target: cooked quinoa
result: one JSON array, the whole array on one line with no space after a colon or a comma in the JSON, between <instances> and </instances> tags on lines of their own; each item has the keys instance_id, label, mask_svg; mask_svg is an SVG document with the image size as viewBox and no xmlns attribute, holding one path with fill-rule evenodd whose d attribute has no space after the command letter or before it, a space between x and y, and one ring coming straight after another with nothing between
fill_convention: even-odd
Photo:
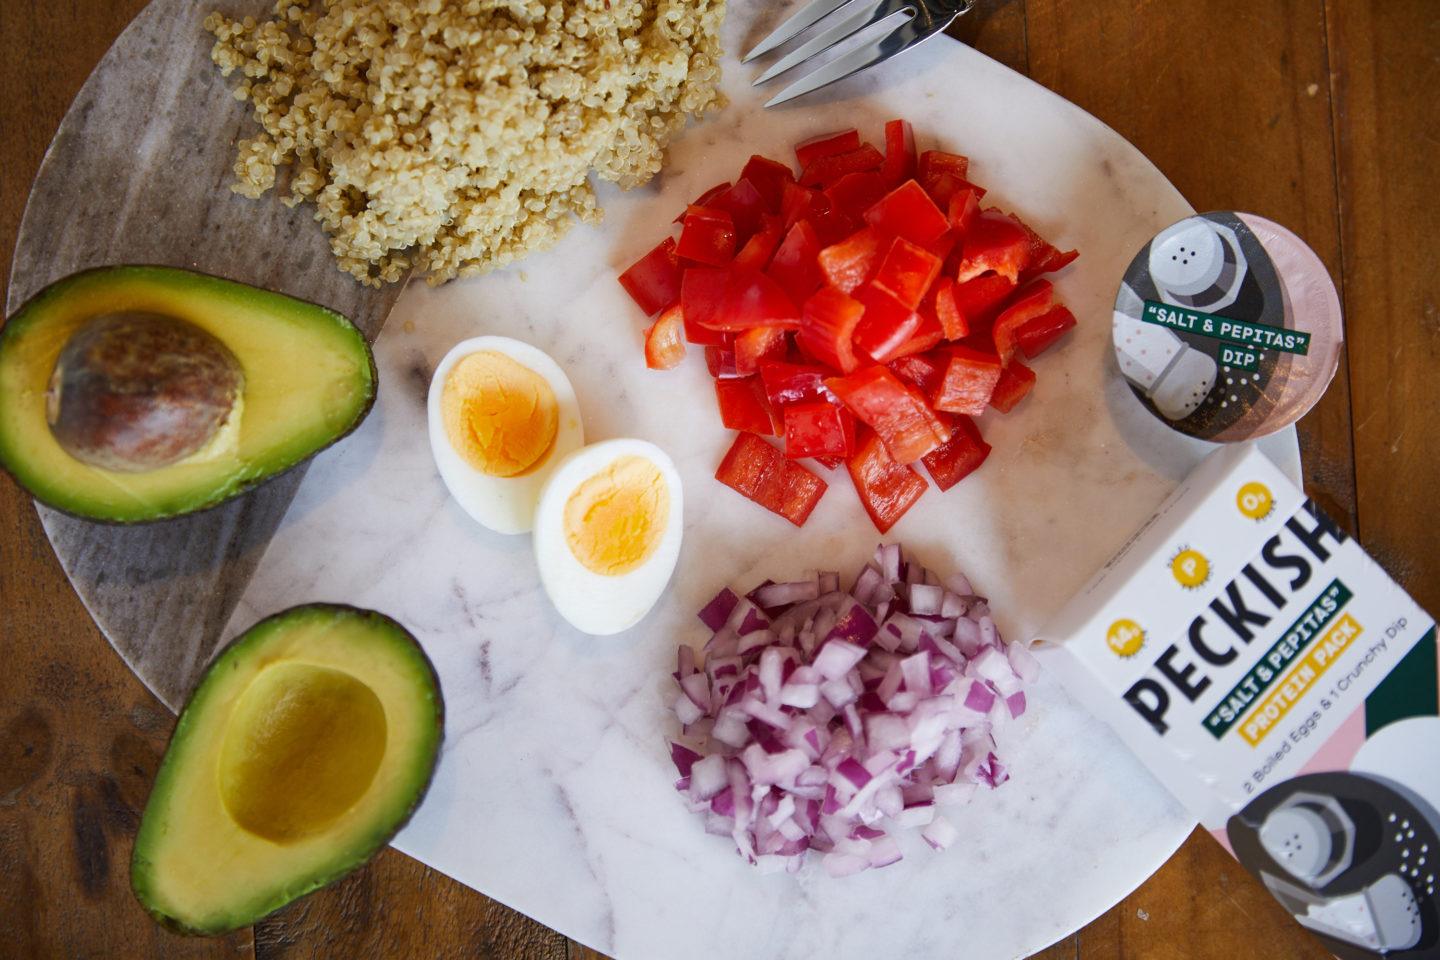
<instances>
[{"instance_id":1,"label":"cooked quinoa","mask_svg":"<svg viewBox=\"0 0 1440 960\"><path fill-rule=\"evenodd\" d=\"M690 117L724 105L719 91L722 0L280 0L272 19L235 21L213 12L204 24L217 38L211 57L226 76L239 69L243 77L234 95L250 102L262 132L238 143L235 191L255 199L282 181L287 205L312 200L341 268L370 284L400 280L414 268L434 283L495 268L555 243L577 219L592 224L602 216L588 174L631 188L659 172L667 142Z\"/></svg>"}]
</instances>

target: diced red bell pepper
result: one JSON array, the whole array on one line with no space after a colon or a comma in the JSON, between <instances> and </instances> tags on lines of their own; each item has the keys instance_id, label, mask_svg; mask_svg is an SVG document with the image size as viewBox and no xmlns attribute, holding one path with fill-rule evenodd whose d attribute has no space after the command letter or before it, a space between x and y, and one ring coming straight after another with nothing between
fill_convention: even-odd
<instances>
[{"instance_id":1,"label":"diced red bell pepper","mask_svg":"<svg viewBox=\"0 0 1440 960\"><path fill-rule=\"evenodd\" d=\"M1025 229L1008 216L993 209L988 209L981 212L969 226L962 243L962 255L955 279L963 283L990 270L1016 283L1028 257L1029 239Z\"/></svg>"},{"instance_id":2,"label":"diced red bell pepper","mask_svg":"<svg viewBox=\"0 0 1440 960\"><path fill-rule=\"evenodd\" d=\"M935 204L918 183L909 179L865 212L864 217L868 224L882 233L902 237L914 243L922 245L935 241L949 229L948 218Z\"/></svg>"},{"instance_id":3,"label":"diced red bell pepper","mask_svg":"<svg viewBox=\"0 0 1440 960\"><path fill-rule=\"evenodd\" d=\"M1021 271L1020 279L1022 283L1043 274L1057 271L1075 260L1078 256L1078 250L1061 252L1019 218L1011 214L1010 218L1026 233L1028 240L1028 247L1024 264Z\"/></svg>"},{"instance_id":4,"label":"diced red bell pepper","mask_svg":"<svg viewBox=\"0 0 1440 960\"><path fill-rule=\"evenodd\" d=\"M834 245L856 232L862 225L859 221L831 204L829 198L822 193L810 218L822 247Z\"/></svg>"},{"instance_id":5,"label":"diced red bell pepper","mask_svg":"<svg viewBox=\"0 0 1440 960\"><path fill-rule=\"evenodd\" d=\"M687 341L698 345L713 346L725 345L729 342L726 334L702 325L699 318L718 312L724 303L729 272L723 269L691 268L684 271L680 299Z\"/></svg>"},{"instance_id":6,"label":"diced red bell pepper","mask_svg":"<svg viewBox=\"0 0 1440 960\"><path fill-rule=\"evenodd\" d=\"M956 197L966 192L974 193L977 201L988 191L964 179L946 173L942 173L921 181L921 185L941 209L947 209Z\"/></svg>"},{"instance_id":7,"label":"diced red bell pepper","mask_svg":"<svg viewBox=\"0 0 1440 960\"><path fill-rule=\"evenodd\" d=\"M1021 350L1027 358L1033 359L1042 353L1068 331L1077 325L1076 319L1071 311L1062 304L1057 304L1047 312L1030 320L1018 328L1015 333L1015 338Z\"/></svg>"},{"instance_id":8,"label":"diced red bell pepper","mask_svg":"<svg viewBox=\"0 0 1440 960\"><path fill-rule=\"evenodd\" d=\"M1002 364L998 356L962 345L953 345L948 350L948 360L942 381L931 394L934 408L938 411L976 416L984 412L1002 376Z\"/></svg>"},{"instance_id":9,"label":"diced red bell pepper","mask_svg":"<svg viewBox=\"0 0 1440 960\"><path fill-rule=\"evenodd\" d=\"M736 361L733 344L726 343L717 345L705 345L704 350L708 370L713 379L732 379L740 376L736 368Z\"/></svg>"},{"instance_id":10,"label":"diced red bell pepper","mask_svg":"<svg viewBox=\"0 0 1440 960\"><path fill-rule=\"evenodd\" d=\"M825 281L817 261L821 248L814 229L807 220L801 220L790 227L779 247L775 252L767 271L782 287L793 302L802 304Z\"/></svg>"},{"instance_id":11,"label":"diced red bell pepper","mask_svg":"<svg viewBox=\"0 0 1440 960\"><path fill-rule=\"evenodd\" d=\"M758 155L752 155L742 171L742 178L750 181L760 192L765 201L767 210L772 213L779 213L781 209L781 200L784 183L794 183L795 175L789 165Z\"/></svg>"},{"instance_id":12,"label":"diced red bell pepper","mask_svg":"<svg viewBox=\"0 0 1440 960\"><path fill-rule=\"evenodd\" d=\"M783 222L779 215L766 213L761 215L761 224L758 230L751 235L734 259L733 263L734 267L760 271L766 270L785 233Z\"/></svg>"},{"instance_id":13,"label":"diced red bell pepper","mask_svg":"<svg viewBox=\"0 0 1440 960\"><path fill-rule=\"evenodd\" d=\"M888 353L882 362L886 362L914 354L927 352L937 346L945 339L939 321L935 316L932 308L927 304L922 304L917 313L921 322L909 338Z\"/></svg>"},{"instance_id":14,"label":"diced red bell pepper","mask_svg":"<svg viewBox=\"0 0 1440 960\"><path fill-rule=\"evenodd\" d=\"M750 376L758 372L761 361L769 359L778 359L784 357L787 346L787 335L785 329L778 327L756 327L737 335L734 344L736 371L741 376Z\"/></svg>"},{"instance_id":15,"label":"diced red bell pepper","mask_svg":"<svg viewBox=\"0 0 1440 960\"><path fill-rule=\"evenodd\" d=\"M833 470L846 460L845 458L824 456L818 456L811 458L829 470Z\"/></svg>"},{"instance_id":16,"label":"diced red bell pepper","mask_svg":"<svg viewBox=\"0 0 1440 960\"><path fill-rule=\"evenodd\" d=\"M666 370L673 368L683 361L686 351L683 335L684 331L683 318L680 305L678 303L663 311L647 332L645 338L645 353L647 366L651 369Z\"/></svg>"},{"instance_id":17,"label":"diced red bell pepper","mask_svg":"<svg viewBox=\"0 0 1440 960\"><path fill-rule=\"evenodd\" d=\"M920 154L917 178L923 184L927 179L941 175L949 175L964 181L968 176L969 159L964 156L937 150L927 150Z\"/></svg>"},{"instance_id":18,"label":"diced red bell pepper","mask_svg":"<svg viewBox=\"0 0 1440 960\"><path fill-rule=\"evenodd\" d=\"M833 377L826 380L826 385L860 420L875 431L893 458L900 463L912 463L950 439L949 431L936 416L918 390L900 379L885 366L873 365L844 377Z\"/></svg>"},{"instance_id":19,"label":"diced red bell pepper","mask_svg":"<svg viewBox=\"0 0 1440 960\"><path fill-rule=\"evenodd\" d=\"M847 467L858 496L877 529L882 534L887 533L923 494L928 486L923 477L910 466L896 462L876 434L871 431L865 431L858 441L856 453L847 460Z\"/></svg>"},{"instance_id":20,"label":"diced red bell pepper","mask_svg":"<svg viewBox=\"0 0 1440 960\"><path fill-rule=\"evenodd\" d=\"M1017 331L1024 324L1048 311L1053 302L1053 287L1048 280L1037 280L1018 292L1008 303L995 320L992 330L993 341L1002 364L1008 364L1014 355Z\"/></svg>"},{"instance_id":21,"label":"diced red bell pepper","mask_svg":"<svg viewBox=\"0 0 1440 960\"><path fill-rule=\"evenodd\" d=\"M895 237L881 260L871 283L874 287L887 293L909 310L915 310L923 299L940 271L943 259L900 237Z\"/></svg>"},{"instance_id":22,"label":"diced red bell pepper","mask_svg":"<svg viewBox=\"0 0 1440 960\"><path fill-rule=\"evenodd\" d=\"M934 241L924 245L925 250L941 262L941 270L943 273L943 265L960 243L960 234L951 228Z\"/></svg>"},{"instance_id":23,"label":"diced red bell pepper","mask_svg":"<svg viewBox=\"0 0 1440 960\"><path fill-rule=\"evenodd\" d=\"M1009 413L1032 389L1036 380L1035 373L1018 360L1013 360L1004 369L989 401L990 405L1003 413Z\"/></svg>"},{"instance_id":24,"label":"diced red bell pepper","mask_svg":"<svg viewBox=\"0 0 1440 960\"><path fill-rule=\"evenodd\" d=\"M817 160L826 157L850 152L859 149L861 145L860 133L855 129L849 129L841 132L826 134L815 137L796 145L795 152L798 164L803 171Z\"/></svg>"},{"instance_id":25,"label":"diced red bell pepper","mask_svg":"<svg viewBox=\"0 0 1440 960\"><path fill-rule=\"evenodd\" d=\"M896 375L914 385L926 396L932 396L944 378L949 359L947 354L922 353L903 356L893 361L888 365Z\"/></svg>"},{"instance_id":26,"label":"diced red bell pepper","mask_svg":"<svg viewBox=\"0 0 1440 960\"><path fill-rule=\"evenodd\" d=\"M866 228L855 233L842 242L826 247L819 252L817 260L822 273L829 284L844 293L851 293L871 276L880 260L884 236L873 228Z\"/></svg>"},{"instance_id":27,"label":"diced red bell pepper","mask_svg":"<svg viewBox=\"0 0 1440 960\"><path fill-rule=\"evenodd\" d=\"M859 172L844 176L826 188L823 192L830 202L833 209L856 221L861 219L865 211L881 199L888 191L888 185L882 174L874 172Z\"/></svg>"},{"instance_id":28,"label":"diced red bell pepper","mask_svg":"<svg viewBox=\"0 0 1440 960\"><path fill-rule=\"evenodd\" d=\"M885 158L872 146L865 144L857 149L843 153L821 157L804 168L799 180L802 186L821 187L833 183L848 174L866 171L878 171L883 167Z\"/></svg>"},{"instance_id":29,"label":"diced red bell pepper","mask_svg":"<svg viewBox=\"0 0 1440 960\"><path fill-rule=\"evenodd\" d=\"M683 269L678 260L675 241L668 237L619 275L619 283L647 315L652 315L676 302L680 296Z\"/></svg>"},{"instance_id":30,"label":"diced red bell pepper","mask_svg":"<svg viewBox=\"0 0 1440 960\"><path fill-rule=\"evenodd\" d=\"M955 415L950 422L952 433L950 441L924 457L923 462L932 479L941 491L949 490L981 466L990 453L992 448L983 439L973 420L969 416Z\"/></svg>"},{"instance_id":31,"label":"diced red bell pepper","mask_svg":"<svg viewBox=\"0 0 1440 960\"><path fill-rule=\"evenodd\" d=\"M843 373L848 373L856 369L858 362L853 349L853 336L866 308L861 303L832 288L823 287L805 302L797 341L811 357Z\"/></svg>"},{"instance_id":32,"label":"diced red bell pepper","mask_svg":"<svg viewBox=\"0 0 1440 960\"><path fill-rule=\"evenodd\" d=\"M716 379L714 385L722 422L727 428L767 435L779 436L779 425L765 396L764 390L759 378L754 376L729 379Z\"/></svg>"},{"instance_id":33,"label":"diced red bell pepper","mask_svg":"<svg viewBox=\"0 0 1440 960\"><path fill-rule=\"evenodd\" d=\"M789 404L783 408L783 418L786 456L793 459L823 456L844 458L853 454L855 443L855 425L853 416L848 410L821 399Z\"/></svg>"},{"instance_id":34,"label":"diced red bell pepper","mask_svg":"<svg viewBox=\"0 0 1440 960\"><path fill-rule=\"evenodd\" d=\"M906 307L872 281L856 290L854 296L865 308L865 313L856 329L853 340L856 348L877 362L884 363L893 358L900 347L908 341L921 325L921 318L915 310Z\"/></svg>"},{"instance_id":35,"label":"diced red bell pepper","mask_svg":"<svg viewBox=\"0 0 1440 960\"><path fill-rule=\"evenodd\" d=\"M796 526L802 526L827 488L825 481L805 468L786 459L776 448L755 434L742 432L736 438L717 468L716 479L766 508L784 517Z\"/></svg>"},{"instance_id":36,"label":"diced red bell pepper","mask_svg":"<svg viewBox=\"0 0 1440 960\"><path fill-rule=\"evenodd\" d=\"M715 198L722 194L731 187L731 183L727 181L709 188L677 215L672 222L678 224L683 223L684 219L689 212L691 207L705 207Z\"/></svg>"},{"instance_id":37,"label":"diced red bell pepper","mask_svg":"<svg viewBox=\"0 0 1440 960\"><path fill-rule=\"evenodd\" d=\"M984 193L974 188L967 188L956 192L950 199L948 206L948 216L954 233L962 239L980 213L979 200Z\"/></svg>"},{"instance_id":38,"label":"diced red bell pepper","mask_svg":"<svg viewBox=\"0 0 1440 960\"><path fill-rule=\"evenodd\" d=\"M942 277L937 281L934 298L936 314L946 340L958 340L970 335L969 322L956 303L954 282L947 277Z\"/></svg>"},{"instance_id":39,"label":"diced red bell pepper","mask_svg":"<svg viewBox=\"0 0 1440 960\"><path fill-rule=\"evenodd\" d=\"M763 196L752 182L742 177L735 184L712 199L709 205L711 209L722 210L730 214L738 235L743 240L760 228L762 215L769 212Z\"/></svg>"},{"instance_id":40,"label":"diced red bell pepper","mask_svg":"<svg viewBox=\"0 0 1440 960\"><path fill-rule=\"evenodd\" d=\"M687 324L693 323L708 329L736 333L758 326L776 326L795 329L799 324L799 312L778 283L762 272L746 269L692 268L686 271L682 284L681 302Z\"/></svg>"},{"instance_id":41,"label":"diced red bell pepper","mask_svg":"<svg viewBox=\"0 0 1440 960\"><path fill-rule=\"evenodd\" d=\"M968 328L965 336L987 327L1003 303L1016 288L1015 282L1007 278L993 273L979 276L967 281L955 283L953 296L956 308Z\"/></svg>"},{"instance_id":42,"label":"diced red bell pepper","mask_svg":"<svg viewBox=\"0 0 1440 960\"><path fill-rule=\"evenodd\" d=\"M831 375L829 370L819 365L797 364L779 360L766 359L759 362L759 373L769 401L777 409L788 404L829 397L823 383L824 379Z\"/></svg>"},{"instance_id":43,"label":"diced red bell pepper","mask_svg":"<svg viewBox=\"0 0 1440 960\"><path fill-rule=\"evenodd\" d=\"M802 220L813 221L816 216L828 207L828 199L820 191L801 186L792 181L782 184L781 205L781 214L788 228Z\"/></svg>"},{"instance_id":44,"label":"diced red bell pepper","mask_svg":"<svg viewBox=\"0 0 1440 960\"><path fill-rule=\"evenodd\" d=\"M734 221L728 212L709 207L691 206L685 215L677 252L682 259L711 266L724 266L734 257L737 239Z\"/></svg>"},{"instance_id":45,"label":"diced red bell pepper","mask_svg":"<svg viewBox=\"0 0 1440 960\"><path fill-rule=\"evenodd\" d=\"M889 187L893 188L914 176L916 165L916 148L911 124L904 120L891 120L885 124L885 142L886 146L885 161L881 174Z\"/></svg>"}]
</instances>

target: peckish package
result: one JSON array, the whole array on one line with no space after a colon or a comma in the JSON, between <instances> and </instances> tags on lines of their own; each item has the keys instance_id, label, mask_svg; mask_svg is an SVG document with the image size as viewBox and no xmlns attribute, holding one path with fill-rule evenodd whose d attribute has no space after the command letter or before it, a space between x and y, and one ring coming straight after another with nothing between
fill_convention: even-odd
<instances>
[{"instance_id":1,"label":"peckish package","mask_svg":"<svg viewBox=\"0 0 1440 960\"><path fill-rule=\"evenodd\" d=\"M1150 769L1292 914L1343 960L1440 960L1440 690L1434 621L1344 531L1315 507L1253 444L1235 444L1213 453L1041 633L1041 660L1083 704L1109 723Z\"/></svg>"}]
</instances>

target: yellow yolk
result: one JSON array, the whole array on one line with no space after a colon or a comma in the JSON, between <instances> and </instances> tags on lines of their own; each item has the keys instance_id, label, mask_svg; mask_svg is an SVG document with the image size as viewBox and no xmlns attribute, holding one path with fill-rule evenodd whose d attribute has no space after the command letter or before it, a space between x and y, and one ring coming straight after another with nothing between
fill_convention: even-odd
<instances>
[{"instance_id":1,"label":"yellow yolk","mask_svg":"<svg viewBox=\"0 0 1440 960\"><path fill-rule=\"evenodd\" d=\"M553 389L543 377L500 351L481 351L462 358L446 376L441 402L445 432L452 446L469 465L488 476L517 477L540 463L553 445L558 431L558 403Z\"/></svg>"},{"instance_id":2,"label":"yellow yolk","mask_svg":"<svg viewBox=\"0 0 1440 960\"><path fill-rule=\"evenodd\" d=\"M592 572L607 576L619 576L635 570L655 552L666 530L670 507L669 489L658 467L648 459L624 455L579 485L566 502L563 523L568 546L578 561Z\"/></svg>"}]
</instances>

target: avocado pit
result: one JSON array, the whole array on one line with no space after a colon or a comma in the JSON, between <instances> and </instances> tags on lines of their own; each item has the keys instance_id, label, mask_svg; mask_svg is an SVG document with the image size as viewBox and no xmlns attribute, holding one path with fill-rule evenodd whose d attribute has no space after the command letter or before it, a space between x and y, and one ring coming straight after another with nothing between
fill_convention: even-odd
<instances>
[{"instance_id":1,"label":"avocado pit","mask_svg":"<svg viewBox=\"0 0 1440 960\"><path fill-rule=\"evenodd\" d=\"M149 312L117 312L88 319L70 338L59 354L46 391L46 420L59 446L77 460L103 469L130 473L147 472L177 463L207 447L237 408L244 386L244 372L232 352L212 334L180 318Z\"/></svg>"}]
</instances>

